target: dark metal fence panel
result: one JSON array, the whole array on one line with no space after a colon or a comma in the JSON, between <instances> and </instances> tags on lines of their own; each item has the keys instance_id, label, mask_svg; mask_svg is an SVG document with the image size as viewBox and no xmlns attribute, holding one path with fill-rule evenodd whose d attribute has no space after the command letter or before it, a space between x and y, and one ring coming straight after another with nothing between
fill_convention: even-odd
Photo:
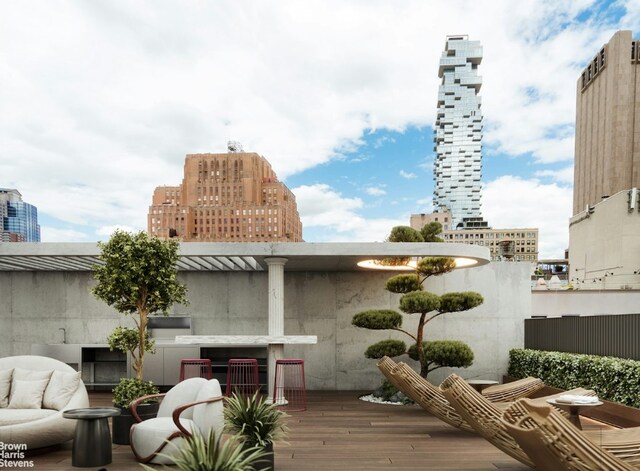
<instances>
[{"instance_id":1,"label":"dark metal fence panel","mask_svg":"<svg viewBox=\"0 0 640 471\"><path fill-rule=\"evenodd\" d=\"M627 314L625 315L574 316L565 316L557 318L534 318L525 320L525 348L531 349L610 356L640 360L640 314Z\"/></svg>"}]
</instances>

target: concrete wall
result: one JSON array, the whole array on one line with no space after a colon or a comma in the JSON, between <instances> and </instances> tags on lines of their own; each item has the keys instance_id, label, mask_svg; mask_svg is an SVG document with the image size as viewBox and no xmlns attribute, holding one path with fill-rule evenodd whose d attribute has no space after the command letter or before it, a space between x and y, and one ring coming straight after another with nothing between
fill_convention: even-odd
<instances>
[{"instance_id":1,"label":"concrete wall","mask_svg":"<svg viewBox=\"0 0 640 471\"><path fill-rule=\"evenodd\" d=\"M285 272L285 335L318 335L318 345L285 346L285 356L304 358L308 389L369 389L379 384L380 376L374 361L364 358L363 352L369 344L382 339L404 337L400 333L359 329L350 325L352 316L362 310L378 308L397 309L399 297L384 290L384 283L390 274L373 272ZM119 324L132 324L103 303L95 300L89 291L92 281L91 274L82 272L0 272L0 356L28 354L33 343L61 343L62 333L59 328L67 328L67 343L105 343L107 335ZM464 269L427 281L426 289L437 293L472 290L480 292L486 298L483 305L467 313L447 314L427 326L426 339L459 339L469 343L476 356L474 366L459 373L467 377L499 378L506 370L509 349L523 346L523 319L531 316L530 268L527 263L492 263L476 269ZM267 273L215 273L183 272L180 279L188 285L190 306L175 306L172 314L192 316L194 334L265 334L267 330ZM415 329L417 317L406 315L405 327L409 330ZM434 373L432 380L437 381L452 370Z\"/></svg>"},{"instance_id":2,"label":"concrete wall","mask_svg":"<svg viewBox=\"0 0 640 471\"><path fill-rule=\"evenodd\" d=\"M634 208L630 208L629 191L622 191L595 205L591 213L583 212L571 218L569 230L570 241L569 262L569 280L575 288L580 290L593 289L640 289L640 213L640 194L636 189L637 199Z\"/></svg>"},{"instance_id":3,"label":"concrete wall","mask_svg":"<svg viewBox=\"0 0 640 471\"><path fill-rule=\"evenodd\" d=\"M532 315L539 316L558 317L564 315L596 315L619 314L631 314L640 313L640 290L575 290L571 291L567 290L551 291L532 291Z\"/></svg>"}]
</instances>

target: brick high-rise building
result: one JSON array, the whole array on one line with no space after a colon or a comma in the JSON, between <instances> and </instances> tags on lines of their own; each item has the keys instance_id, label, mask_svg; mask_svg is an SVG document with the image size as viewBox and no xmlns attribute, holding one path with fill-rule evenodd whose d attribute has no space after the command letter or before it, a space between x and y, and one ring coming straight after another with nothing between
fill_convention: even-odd
<instances>
[{"instance_id":1,"label":"brick high-rise building","mask_svg":"<svg viewBox=\"0 0 640 471\"><path fill-rule=\"evenodd\" d=\"M573 203L573 215L577 214L621 191L640 186L640 41L633 41L631 31L618 31L595 55L585 68L577 82L575 152Z\"/></svg>"},{"instance_id":2,"label":"brick high-rise building","mask_svg":"<svg viewBox=\"0 0 640 471\"><path fill-rule=\"evenodd\" d=\"M181 186L162 186L155 189L148 216L148 233L162 238L177 237L183 241L218 242L302 242L302 227L294 195L278 178L265 158L255 153L245 153L237 143L229 143L229 153L215 154L191 154L186 156L183 180Z\"/></svg>"}]
</instances>

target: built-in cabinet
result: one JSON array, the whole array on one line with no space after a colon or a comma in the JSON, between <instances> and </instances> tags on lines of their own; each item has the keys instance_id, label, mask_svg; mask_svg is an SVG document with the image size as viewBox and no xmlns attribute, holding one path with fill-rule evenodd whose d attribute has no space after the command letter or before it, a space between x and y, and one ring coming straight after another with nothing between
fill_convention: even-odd
<instances>
[{"instance_id":1,"label":"built-in cabinet","mask_svg":"<svg viewBox=\"0 0 640 471\"><path fill-rule=\"evenodd\" d=\"M207 358L212 361L213 377L217 379L225 390L228 360L234 358L257 358L259 366L259 383L266 392L268 363L266 346L254 345L248 346L218 345L194 345L156 344L156 353L144 355L144 379L149 380L160 386L171 386L179 382L180 365L181 359L196 358ZM135 377L130 356L118 351L110 351L106 344L98 345L58 344L56 345L32 345L32 354L54 358L68 364L82 372L82 379L86 386L95 388L115 386L122 377Z\"/></svg>"}]
</instances>

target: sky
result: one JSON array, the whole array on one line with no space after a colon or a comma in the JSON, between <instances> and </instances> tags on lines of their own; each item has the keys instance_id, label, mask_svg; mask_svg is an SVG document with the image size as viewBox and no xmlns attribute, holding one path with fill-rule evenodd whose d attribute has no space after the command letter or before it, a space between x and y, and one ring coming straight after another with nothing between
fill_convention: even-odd
<instances>
[{"instance_id":1,"label":"sky","mask_svg":"<svg viewBox=\"0 0 640 471\"><path fill-rule=\"evenodd\" d=\"M382 241L395 225L408 225L410 214L432 211L434 151L432 138L439 81L437 70L447 35L465 34L483 45L481 107L484 116L482 214L493 228L539 227L539 258L562 258L568 245L568 220L571 216L576 84L582 69L619 28L640 31L640 0L601 1L421 0L284 0L272 1L4 0L0 2L0 187L19 189L25 201L37 206L43 242L107 240L113 229L146 230L146 217L155 186L180 184L186 154L226 152L227 140L240 141L245 151L262 154L296 197L306 242Z\"/></svg>"}]
</instances>

